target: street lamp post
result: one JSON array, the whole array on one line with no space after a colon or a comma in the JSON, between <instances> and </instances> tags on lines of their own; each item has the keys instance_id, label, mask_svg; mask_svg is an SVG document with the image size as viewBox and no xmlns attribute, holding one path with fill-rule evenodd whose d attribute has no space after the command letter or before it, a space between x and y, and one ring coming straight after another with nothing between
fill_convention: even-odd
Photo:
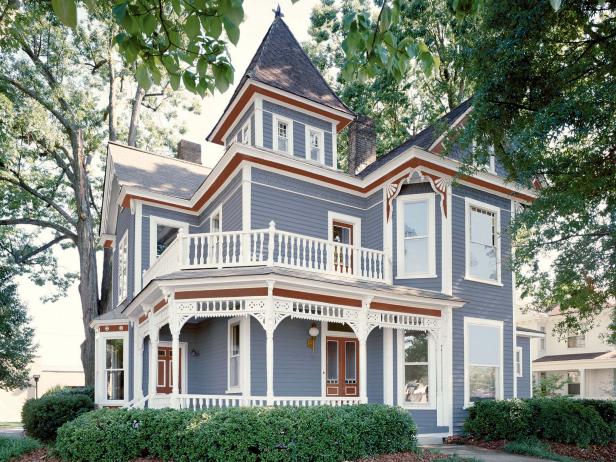
<instances>
[{"instance_id":1,"label":"street lamp post","mask_svg":"<svg viewBox=\"0 0 616 462\"><path fill-rule=\"evenodd\" d=\"M35 382L35 399L38 399L38 384L40 377L41 376L37 374L32 376Z\"/></svg>"}]
</instances>

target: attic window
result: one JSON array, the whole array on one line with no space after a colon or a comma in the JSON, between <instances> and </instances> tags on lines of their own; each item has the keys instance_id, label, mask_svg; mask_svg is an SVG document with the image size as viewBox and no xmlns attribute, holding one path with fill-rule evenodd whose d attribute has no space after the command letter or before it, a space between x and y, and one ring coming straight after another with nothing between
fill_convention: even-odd
<instances>
[{"instance_id":1,"label":"attic window","mask_svg":"<svg viewBox=\"0 0 616 462\"><path fill-rule=\"evenodd\" d=\"M307 128L307 135L308 140L307 144L309 147L309 159L314 161L319 162L323 160L323 132L319 130L312 128Z\"/></svg>"},{"instance_id":2,"label":"attic window","mask_svg":"<svg viewBox=\"0 0 616 462\"><path fill-rule=\"evenodd\" d=\"M288 153L290 152L291 138L291 125L289 121L282 119L277 118L275 122L275 142L274 149L281 152Z\"/></svg>"}]
</instances>

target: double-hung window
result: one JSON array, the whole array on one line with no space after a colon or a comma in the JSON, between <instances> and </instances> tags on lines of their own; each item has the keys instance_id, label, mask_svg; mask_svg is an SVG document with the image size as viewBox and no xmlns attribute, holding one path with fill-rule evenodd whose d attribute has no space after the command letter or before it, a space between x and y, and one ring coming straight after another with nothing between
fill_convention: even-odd
<instances>
[{"instance_id":1,"label":"double-hung window","mask_svg":"<svg viewBox=\"0 0 616 462\"><path fill-rule=\"evenodd\" d=\"M469 318L465 318L465 402L467 406L477 401L502 399L503 393L503 322L497 321Z\"/></svg>"},{"instance_id":2,"label":"double-hung window","mask_svg":"<svg viewBox=\"0 0 616 462\"><path fill-rule=\"evenodd\" d=\"M397 197L397 278L423 278L436 276L435 263L435 194L415 194Z\"/></svg>"},{"instance_id":3,"label":"double-hung window","mask_svg":"<svg viewBox=\"0 0 616 462\"><path fill-rule=\"evenodd\" d=\"M229 321L228 330L228 391L233 392L240 391L241 385L241 321L237 319L234 319Z\"/></svg>"},{"instance_id":4,"label":"double-hung window","mask_svg":"<svg viewBox=\"0 0 616 462\"><path fill-rule=\"evenodd\" d=\"M580 375L579 371L568 371L567 376L568 383L567 384L567 395L578 396L581 394L581 384Z\"/></svg>"},{"instance_id":5,"label":"double-hung window","mask_svg":"<svg viewBox=\"0 0 616 462\"><path fill-rule=\"evenodd\" d=\"M308 156L306 157L310 160L323 163L324 161L324 135L323 131L316 129L312 127L306 127L306 141Z\"/></svg>"},{"instance_id":6,"label":"double-hung window","mask_svg":"<svg viewBox=\"0 0 616 462\"><path fill-rule=\"evenodd\" d=\"M125 401L125 347L123 338L110 338L105 340L105 401Z\"/></svg>"},{"instance_id":7,"label":"double-hung window","mask_svg":"<svg viewBox=\"0 0 616 462\"><path fill-rule=\"evenodd\" d=\"M585 346L585 336L583 335L575 335L573 336L569 336L567 340L567 344L568 348L584 348Z\"/></svg>"},{"instance_id":8,"label":"double-hung window","mask_svg":"<svg viewBox=\"0 0 616 462\"><path fill-rule=\"evenodd\" d=\"M290 120L279 118L275 118L274 129L274 149L281 152L286 153L291 153L292 143L292 124Z\"/></svg>"},{"instance_id":9,"label":"double-hung window","mask_svg":"<svg viewBox=\"0 0 616 462\"><path fill-rule=\"evenodd\" d=\"M403 395L402 400L405 405L426 405L432 401L432 394L434 390L431 390L430 344L429 337L426 332L416 331L404 331L404 382L402 390Z\"/></svg>"},{"instance_id":10,"label":"double-hung window","mask_svg":"<svg viewBox=\"0 0 616 462\"><path fill-rule=\"evenodd\" d=\"M128 292L128 233L125 233L118 246L118 301L121 302L126 299Z\"/></svg>"},{"instance_id":11,"label":"double-hung window","mask_svg":"<svg viewBox=\"0 0 616 462\"><path fill-rule=\"evenodd\" d=\"M516 347L516 360L515 364L516 370L516 377L523 377L523 351L522 347Z\"/></svg>"},{"instance_id":12,"label":"double-hung window","mask_svg":"<svg viewBox=\"0 0 616 462\"><path fill-rule=\"evenodd\" d=\"M500 284L501 280L500 269L500 217L499 208L473 200L466 198L466 279L493 284Z\"/></svg>"}]
</instances>

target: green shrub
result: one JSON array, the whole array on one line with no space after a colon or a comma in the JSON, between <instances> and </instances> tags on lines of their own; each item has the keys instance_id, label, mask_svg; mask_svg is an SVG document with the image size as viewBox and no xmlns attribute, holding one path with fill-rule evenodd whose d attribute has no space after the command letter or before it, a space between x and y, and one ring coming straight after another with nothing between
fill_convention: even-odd
<instances>
[{"instance_id":1,"label":"green shrub","mask_svg":"<svg viewBox=\"0 0 616 462\"><path fill-rule=\"evenodd\" d=\"M416 428L408 412L381 405L301 407L233 408L199 411L173 410L111 410L103 409L85 414L63 426L58 432L56 450L63 459L75 462L89 461L106 462L127 461L143 455L177 462L200 461L295 461L299 460L326 461L352 460L379 454L414 450L416 446Z\"/></svg>"},{"instance_id":2,"label":"green shrub","mask_svg":"<svg viewBox=\"0 0 616 462\"><path fill-rule=\"evenodd\" d=\"M57 431L63 424L94 408L93 400L89 396L81 394L63 393L53 393L37 399L31 399L26 402L22 409L22 423L27 434L44 442L52 442L55 440Z\"/></svg>"},{"instance_id":3,"label":"green shrub","mask_svg":"<svg viewBox=\"0 0 616 462\"><path fill-rule=\"evenodd\" d=\"M41 447L41 444L37 441L28 437L0 437L0 462L7 462L14 458L31 452Z\"/></svg>"},{"instance_id":4,"label":"green shrub","mask_svg":"<svg viewBox=\"0 0 616 462\"><path fill-rule=\"evenodd\" d=\"M79 387L60 386L56 386L47 390L42 396L42 397L54 395L63 395L67 394L72 395L85 395L89 397L94 402L94 388L85 386Z\"/></svg>"},{"instance_id":5,"label":"green shrub","mask_svg":"<svg viewBox=\"0 0 616 462\"><path fill-rule=\"evenodd\" d=\"M469 413L464 425L464 431L469 434L477 438L489 441L505 439L510 440L518 439L532 434L532 421L533 417L531 408L527 401L515 399L510 401L481 401L477 402L469 409Z\"/></svg>"},{"instance_id":6,"label":"green shrub","mask_svg":"<svg viewBox=\"0 0 616 462\"><path fill-rule=\"evenodd\" d=\"M560 455L553 453L548 445L534 437L530 437L523 440L510 442L505 445L503 449L506 452L551 460L559 462L576 462L576 460L569 457Z\"/></svg>"},{"instance_id":7,"label":"green shrub","mask_svg":"<svg viewBox=\"0 0 616 462\"><path fill-rule=\"evenodd\" d=\"M613 422L614 410L612 403L599 401L585 401L562 397L557 398L537 398L522 400L494 401L484 401L476 403L469 411L464 427L465 433L476 438L486 440L519 440L534 436L555 442L576 444L584 447L590 444L606 444L616 436L616 426Z\"/></svg>"}]
</instances>

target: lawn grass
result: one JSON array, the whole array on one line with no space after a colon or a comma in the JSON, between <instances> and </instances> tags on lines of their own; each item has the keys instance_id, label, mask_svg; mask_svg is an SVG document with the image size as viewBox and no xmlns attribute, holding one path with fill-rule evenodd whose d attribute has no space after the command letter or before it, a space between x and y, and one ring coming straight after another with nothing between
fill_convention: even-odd
<instances>
[{"instance_id":1,"label":"lawn grass","mask_svg":"<svg viewBox=\"0 0 616 462\"><path fill-rule=\"evenodd\" d=\"M28 437L0 437L0 462L8 462L13 458L33 451L43 446L37 441Z\"/></svg>"},{"instance_id":2,"label":"lawn grass","mask_svg":"<svg viewBox=\"0 0 616 462\"><path fill-rule=\"evenodd\" d=\"M559 462L577 462L577 460L569 457L556 454L551 451L548 445L534 438L530 438L525 440L509 442L504 447L505 452L541 458Z\"/></svg>"},{"instance_id":3,"label":"lawn grass","mask_svg":"<svg viewBox=\"0 0 616 462\"><path fill-rule=\"evenodd\" d=\"M0 429L20 428L22 426L21 422L0 422Z\"/></svg>"}]
</instances>

